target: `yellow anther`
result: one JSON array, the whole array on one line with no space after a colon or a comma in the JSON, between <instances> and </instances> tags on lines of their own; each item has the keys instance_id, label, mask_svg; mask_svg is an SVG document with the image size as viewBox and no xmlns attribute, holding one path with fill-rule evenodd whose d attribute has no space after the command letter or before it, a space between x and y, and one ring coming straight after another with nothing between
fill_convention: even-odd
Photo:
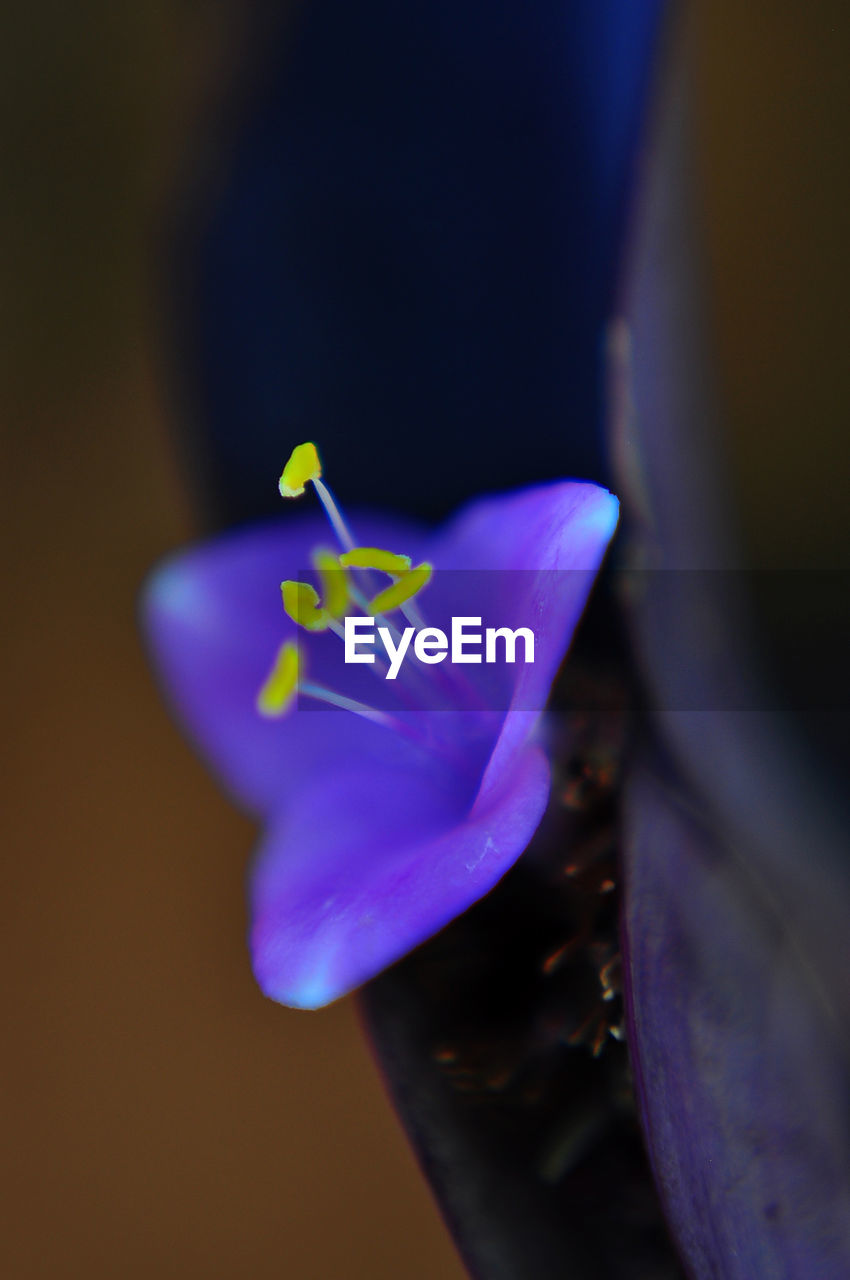
<instances>
[{"instance_id":1,"label":"yellow anther","mask_svg":"<svg viewBox=\"0 0 850 1280\"><path fill-rule=\"evenodd\" d=\"M391 612L400 607L416 595L430 580L432 573L432 565L423 563L407 572L391 585L377 594L368 605L368 611L373 615Z\"/></svg>"},{"instance_id":2,"label":"yellow anther","mask_svg":"<svg viewBox=\"0 0 850 1280\"><path fill-rule=\"evenodd\" d=\"M321 606L318 594L310 584L289 580L281 583L281 591L284 609L289 617L297 624L309 631L323 631L328 628L330 616L327 610Z\"/></svg>"},{"instance_id":3,"label":"yellow anther","mask_svg":"<svg viewBox=\"0 0 850 1280\"><path fill-rule=\"evenodd\" d=\"M348 602L348 586L346 570L340 565L339 557L324 549L317 549L313 554L313 564L319 574L324 606L328 614L335 620L344 616Z\"/></svg>"},{"instance_id":4,"label":"yellow anther","mask_svg":"<svg viewBox=\"0 0 850 1280\"><path fill-rule=\"evenodd\" d=\"M272 668L256 697L256 708L261 715L272 718L284 715L289 709L297 688L300 664L297 645L290 640L282 644L277 654Z\"/></svg>"},{"instance_id":5,"label":"yellow anther","mask_svg":"<svg viewBox=\"0 0 850 1280\"><path fill-rule=\"evenodd\" d=\"M322 473L321 463L315 444L307 442L297 446L292 452L284 468L279 481L279 490L282 496L290 498L297 497L304 493L307 482L319 479Z\"/></svg>"},{"instance_id":6,"label":"yellow anther","mask_svg":"<svg viewBox=\"0 0 850 1280\"><path fill-rule=\"evenodd\" d=\"M388 551L372 547L355 547L338 557L341 565L349 567L378 570L393 575L406 574L411 568L411 559L407 556L395 554Z\"/></svg>"}]
</instances>

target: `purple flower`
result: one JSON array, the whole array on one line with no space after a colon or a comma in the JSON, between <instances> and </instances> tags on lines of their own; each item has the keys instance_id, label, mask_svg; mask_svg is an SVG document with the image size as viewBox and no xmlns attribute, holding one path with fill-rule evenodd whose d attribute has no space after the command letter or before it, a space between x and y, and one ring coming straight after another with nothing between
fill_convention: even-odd
<instances>
[{"instance_id":1,"label":"purple flower","mask_svg":"<svg viewBox=\"0 0 850 1280\"><path fill-rule=\"evenodd\" d=\"M534 619L534 662L500 666L501 690L485 677L460 679L453 668L420 665L392 691L374 668L343 664L335 635L302 631L282 610L278 583L301 576L318 546L328 545L327 528L317 515L299 514L225 536L172 558L152 576L143 608L153 653L175 713L237 801L261 817L265 828L251 876L251 947L257 980L267 995L292 1006L317 1008L376 975L487 893L526 848L543 814L549 793L549 767L539 736L539 711L565 652L616 524L618 503L607 491L588 483L561 482L476 501L433 533L398 519L363 513L352 521L361 545L402 551L434 567L427 590L416 602L428 624L456 613L458 581L464 582L463 614L498 618L501 624ZM304 677L294 709L284 718L268 718L257 711L257 699L276 651L289 663L297 630ZM288 676L280 667L266 690Z\"/></svg>"}]
</instances>

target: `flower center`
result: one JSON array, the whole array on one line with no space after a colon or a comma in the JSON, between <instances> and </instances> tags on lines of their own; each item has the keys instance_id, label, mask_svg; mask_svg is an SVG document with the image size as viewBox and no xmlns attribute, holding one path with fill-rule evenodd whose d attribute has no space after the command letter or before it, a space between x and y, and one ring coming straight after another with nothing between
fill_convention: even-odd
<instances>
[{"instance_id":1,"label":"flower center","mask_svg":"<svg viewBox=\"0 0 850 1280\"><path fill-rule=\"evenodd\" d=\"M278 482L281 496L294 499L304 494L307 485L312 483L341 549L338 553L317 546L311 556L321 590L306 582L287 580L280 584L284 612L303 630L311 633L329 631L345 641L342 617L360 615L376 623L387 648L398 652L401 634L388 615L400 611L415 628L424 624L415 600L432 577L432 567L427 561L413 566L411 557L381 548L358 545L333 495L322 479L322 467L315 444L308 442L295 447ZM401 724L394 716L307 678L304 649L294 640L283 642L255 702L260 715L279 718L292 709L297 694L346 710L377 723L409 733L411 727ZM420 672L406 672L408 691L423 678ZM381 679L388 668L377 659L370 669ZM390 581L376 581L375 574Z\"/></svg>"}]
</instances>

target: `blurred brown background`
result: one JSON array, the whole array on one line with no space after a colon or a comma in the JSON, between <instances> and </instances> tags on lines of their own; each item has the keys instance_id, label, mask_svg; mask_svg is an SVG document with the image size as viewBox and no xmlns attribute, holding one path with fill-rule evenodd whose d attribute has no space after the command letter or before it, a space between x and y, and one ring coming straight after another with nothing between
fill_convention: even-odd
<instances>
[{"instance_id":1,"label":"blurred brown background","mask_svg":"<svg viewBox=\"0 0 850 1280\"><path fill-rule=\"evenodd\" d=\"M9 562L1 656L7 681L1 805L5 820L2 962L6 985L2 1056L3 1168L0 1274L11 1277L287 1277L291 1280L459 1277L462 1273L380 1088L350 1000L313 1016L280 1009L255 990L244 946L243 875L254 832L222 797L168 721L150 682L135 630L134 601L141 577L159 554L190 536L196 523L170 447L173 408L166 395L154 299L154 235L202 107L219 89L239 23L228 6L160 0L130 7L84 0L18 11L1 51L3 191L0 230L4 551ZM845 142L850 111L846 6L830 0L776 0L768 7L704 0L698 7L700 61L697 74L710 258L736 480L752 558L763 565L848 560L846 332L848 191Z\"/></svg>"}]
</instances>

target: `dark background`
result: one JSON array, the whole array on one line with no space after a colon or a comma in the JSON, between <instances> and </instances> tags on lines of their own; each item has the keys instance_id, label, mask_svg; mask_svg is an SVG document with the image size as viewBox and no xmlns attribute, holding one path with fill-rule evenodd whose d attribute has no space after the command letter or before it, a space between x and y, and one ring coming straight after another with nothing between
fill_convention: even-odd
<instances>
[{"instance_id":1,"label":"dark background","mask_svg":"<svg viewBox=\"0 0 850 1280\"><path fill-rule=\"evenodd\" d=\"M6 977L0 1086L3 1102L2 1271L11 1277L203 1276L419 1278L462 1274L383 1095L349 999L314 1016L285 1010L259 997L244 946L243 873L254 832L222 797L168 720L154 692L135 628L138 583L152 562L199 527L171 442L177 426L158 305L159 242L177 176L198 163L199 123L227 84L243 33L234 8L161 0L133 6L83 0L29 7L7 20L0 61L3 194L0 221L3 507L7 561L2 662L8 685L4 718L3 970ZM843 3L787 0L757 6L699 2L696 82L704 212L733 482L751 563L772 568L848 565L847 225L848 30Z\"/></svg>"}]
</instances>

